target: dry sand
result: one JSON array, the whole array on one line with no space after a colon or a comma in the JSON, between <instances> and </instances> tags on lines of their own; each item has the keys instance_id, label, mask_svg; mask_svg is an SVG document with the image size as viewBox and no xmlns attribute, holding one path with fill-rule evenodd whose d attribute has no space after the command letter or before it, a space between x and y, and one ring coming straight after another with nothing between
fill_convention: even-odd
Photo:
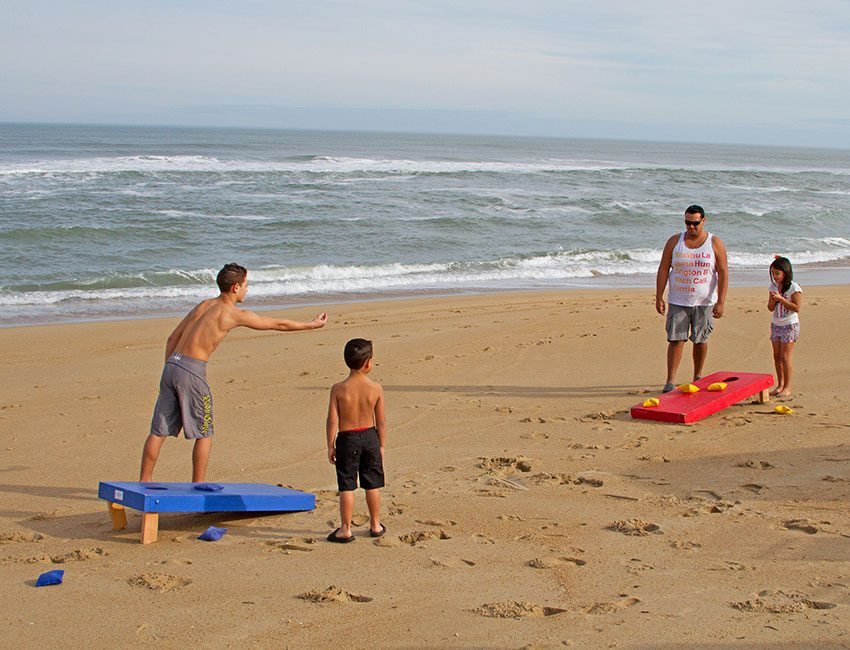
<instances>
[{"instance_id":1,"label":"dry sand","mask_svg":"<svg viewBox=\"0 0 850 650\"><path fill-rule=\"evenodd\" d=\"M850 646L850 442L850 356L844 334L850 286L806 288L801 340L794 354L796 395L782 402L796 409L794 415L774 415L773 405L747 400L691 426L631 420L627 409L658 391L664 377L664 332L649 290L525 293L327 306L331 323L319 332L281 334L234 331L215 354L208 369L215 400L216 435L208 476L210 481L285 484L317 494L314 512L274 515L162 514L158 543L140 545L138 512L130 511L130 528L113 533L104 501L97 500L98 480L135 480L161 370L164 342L176 318L0 329L3 388L0 398L0 573L4 595L0 618L4 647L375 647L710 647ZM360 336L375 340L377 364L372 376L385 386L390 426L383 517L389 533L377 541L369 538L362 492L357 493L357 542L343 546L323 540L338 523L334 473L326 458L323 427L329 385L346 374L340 353L346 340ZM712 339L707 370L773 372L764 290L734 289ZM191 443L167 441L154 477L161 482L189 480ZM33 588L38 574L59 567L66 571L62 586ZM229 532L216 544L195 540L210 525L226 526ZM297 320L311 318L315 308L281 312ZM687 355L678 379L690 379Z\"/></svg>"}]
</instances>

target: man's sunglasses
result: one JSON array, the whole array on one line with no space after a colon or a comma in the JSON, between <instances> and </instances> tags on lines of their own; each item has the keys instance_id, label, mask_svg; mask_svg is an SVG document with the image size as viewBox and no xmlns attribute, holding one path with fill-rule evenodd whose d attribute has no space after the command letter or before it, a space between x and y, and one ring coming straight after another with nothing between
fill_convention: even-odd
<instances>
[{"instance_id":1,"label":"man's sunglasses","mask_svg":"<svg viewBox=\"0 0 850 650\"><path fill-rule=\"evenodd\" d=\"M702 222L701 218L700 220L691 221L693 220L687 220L687 219L683 222L688 226L696 227Z\"/></svg>"}]
</instances>

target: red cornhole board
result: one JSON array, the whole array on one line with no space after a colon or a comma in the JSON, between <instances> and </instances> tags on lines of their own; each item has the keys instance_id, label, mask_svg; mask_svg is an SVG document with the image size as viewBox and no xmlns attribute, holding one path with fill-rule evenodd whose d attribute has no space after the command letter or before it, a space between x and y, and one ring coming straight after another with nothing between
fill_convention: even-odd
<instances>
[{"instance_id":1,"label":"red cornhole board","mask_svg":"<svg viewBox=\"0 0 850 650\"><path fill-rule=\"evenodd\" d=\"M677 388L670 392L657 396L661 403L656 407L644 407L642 403L636 405L631 408L631 417L638 419L647 419L665 422L684 423L695 422L758 393L760 403L768 401L768 390L773 384L772 374L728 372L723 371L711 374L693 382L701 391L694 393L683 393ZM722 391L707 391L708 386L717 382L727 382L727 388Z\"/></svg>"}]
</instances>

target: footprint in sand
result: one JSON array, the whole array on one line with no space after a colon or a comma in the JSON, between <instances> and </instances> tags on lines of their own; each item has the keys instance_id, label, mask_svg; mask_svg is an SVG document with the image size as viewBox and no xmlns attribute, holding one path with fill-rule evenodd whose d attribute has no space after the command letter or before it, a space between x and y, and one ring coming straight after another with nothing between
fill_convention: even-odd
<instances>
[{"instance_id":1,"label":"footprint in sand","mask_svg":"<svg viewBox=\"0 0 850 650\"><path fill-rule=\"evenodd\" d=\"M737 467L757 469L767 470L768 469L773 469L774 465L766 461L747 460L736 464Z\"/></svg>"},{"instance_id":2,"label":"footprint in sand","mask_svg":"<svg viewBox=\"0 0 850 650\"><path fill-rule=\"evenodd\" d=\"M159 592L168 592L183 588L192 583L191 579L164 573L146 573L139 574L128 579L128 583L133 586L144 588Z\"/></svg>"},{"instance_id":3,"label":"footprint in sand","mask_svg":"<svg viewBox=\"0 0 850 650\"><path fill-rule=\"evenodd\" d=\"M424 520L416 519L415 522L423 525L432 526L436 527L441 528L449 526L456 526L457 522L453 520L429 520L431 519Z\"/></svg>"},{"instance_id":4,"label":"footprint in sand","mask_svg":"<svg viewBox=\"0 0 850 650\"><path fill-rule=\"evenodd\" d=\"M513 618L517 619L530 617L534 618L550 616L560 614L569 610L561 608L543 606L527 602L511 601L498 602L486 603L479 607L470 611L476 615L493 618Z\"/></svg>"},{"instance_id":5,"label":"footprint in sand","mask_svg":"<svg viewBox=\"0 0 850 650\"><path fill-rule=\"evenodd\" d=\"M670 543L671 548L679 550L693 550L701 548L701 544L697 542L686 540L678 540Z\"/></svg>"},{"instance_id":6,"label":"footprint in sand","mask_svg":"<svg viewBox=\"0 0 850 650\"><path fill-rule=\"evenodd\" d=\"M443 530L442 529L435 531L427 530L415 531L399 536L399 540L404 543L414 546L418 543L433 540L447 540L452 538Z\"/></svg>"},{"instance_id":7,"label":"footprint in sand","mask_svg":"<svg viewBox=\"0 0 850 650\"><path fill-rule=\"evenodd\" d=\"M22 558L15 560L17 563L32 564L63 564L69 562L84 561L108 555L108 551L102 548L98 547L97 548L81 549L76 549L67 553L54 555L42 554L26 558Z\"/></svg>"},{"instance_id":8,"label":"footprint in sand","mask_svg":"<svg viewBox=\"0 0 850 650\"><path fill-rule=\"evenodd\" d=\"M587 474L583 474L578 476L575 481L576 484L580 484L589 485L593 487L602 487L604 484L603 480L599 477Z\"/></svg>"},{"instance_id":9,"label":"footprint in sand","mask_svg":"<svg viewBox=\"0 0 850 650\"><path fill-rule=\"evenodd\" d=\"M526 562L526 565L532 568L539 569L550 569L566 565L579 566L583 566L587 564L587 561L579 558L571 557L547 557L543 558L535 558Z\"/></svg>"},{"instance_id":10,"label":"footprint in sand","mask_svg":"<svg viewBox=\"0 0 850 650\"><path fill-rule=\"evenodd\" d=\"M364 513L357 513L352 516L351 521L351 525L358 527L364 525L370 521L369 515Z\"/></svg>"},{"instance_id":11,"label":"footprint in sand","mask_svg":"<svg viewBox=\"0 0 850 650\"><path fill-rule=\"evenodd\" d=\"M698 498L694 498L693 501L701 502L703 504L697 508L693 508L683 513L683 517L695 517L704 514L718 514L723 513L735 507L735 504L727 501L707 502L705 500Z\"/></svg>"},{"instance_id":12,"label":"footprint in sand","mask_svg":"<svg viewBox=\"0 0 850 650\"><path fill-rule=\"evenodd\" d=\"M729 427L740 426L744 426L752 423L752 418L744 416L727 416L723 418L726 422L725 426Z\"/></svg>"},{"instance_id":13,"label":"footprint in sand","mask_svg":"<svg viewBox=\"0 0 850 650\"><path fill-rule=\"evenodd\" d=\"M780 590L775 592L767 591L762 591L755 597L743 601L730 603L732 608L745 612L779 614L789 614L800 613L812 610L821 610L832 609L836 607L835 603L820 601L814 601L802 594L794 592L785 592Z\"/></svg>"},{"instance_id":14,"label":"footprint in sand","mask_svg":"<svg viewBox=\"0 0 850 650\"><path fill-rule=\"evenodd\" d=\"M476 562L472 560L461 558L452 557L443 559L437 558L430 558L432 565L442 568L467 568L476 566Z\"/></svg>"},{"instance_id":15,"label":"footprint in sand","mask_svg":"<svg viewBox=\"0 0 850 650\"><path fill-rule=\"evenodd\" d=\"M299 594L297 597L301 599L316 603L338 602L343 603L351 602L364 603L373 601L372 597L354 594L332 585L322 591L315 590Z\"/></svg>"},{"instance_id":16,"label":"footprint in sand","mask_svg":"<svg viewBox=\"0 0 850 650\"><path fill-rule=\"evenodd\" d=\"M582 422L600 421L608 421L620 414L625 414L630 411L618 411L614 410L612 411L603 411L590 413L574 418Z\"/></svg>"},{"instance_id":17,"label":"footprint in sand","mask_svg":"<svg viewBox=\"0 0 850 650\"><path fill-rule=\"evenodd\" d=\"M40 541L46 538L45 536L39 533L29 533L14 532L10 533L0 533L0 544L11 543L28 543Z\"/></svg>"},{"instance_id":18,"label":"footprint in sand","mask_svg":"<svg viewBox=\"0 0 850 650\"><path fill-rule=\"evenodd\" d=\"M595 615L599 615L615 613L639 603L639 599L632 597L627 597L615 602L598 602L589 607L584 610L586 614Z\"/></svg>"},{"instance_id":19,"label":"footprint in sand","mask_svg":"<svg viewBox=\"0 0 850 650\"><path fill-rule=\"evenodd\" d=\"M807 519L794 519L782 523L783 527L788 530L797 530L812 535L817 533L820 529L816 524Z\"/></svg>"},{"instance_id":20,"label":"footprint in sand","mask_svg":"<svg viewBox=\"0 0 850 650\"><path fill-rule=\"evenodd\" d=\"M575 483L575 478L571 475L561 473L557 474L547 473L539 473L529 477L529 481L538 485L546 485L555 486L566 485Z\"/></svg>"},{"instance_id":21,"label":"footprint in sand","mask_svg":"<svg viewBox=\"0 0 850 650\"><path fill-rule=\"evenodd\" d=\"M336 507L338 503L337 491L325 490L318 490L314 492L317 507L322 506L332 505ZM283 487L282 484L278 484L279 487Z\"/></svg>"},{"instance_id":22,"label":"footprint in sand","mask_svg":"<svg viewBox=\"0 0 850 650\"><path fill-rule=\"evenodd\" d=\"M609 525L607 529L631 536L645 536L651 534L663 534L658 525L637 519L632 519L628 520L618 520Z\"/></svg>"},{"instance_id":23,"label":"footprint in sand","mask_svg":"<svg viewBox=\"0 0 850 650\"><path fill-rule=\"evenodd\" d=\"M535 431L529 434L524 434L520 436L521 439L532 440L548 440L550 436L546 433L537 431Z\"/></svg>"},{"instance_id":24,"label":"footprint in sand","mask_svg":"<svg viewBox=\"0 0 850 650\"><path fill-rule=\"evenodd\" d=\"M505 475L513 474L517 470L523 472L530 472L532 468L529 458L519 457L480 457L479 467L494 473Z\"/></svg>"},{"instance_id":25,"label":"footprint in sand","mask_svg":"<svg viewBox=\"0 0 850 650\"><path fill-rule=\"evenodd\" d=\"M578 442L567 441L565 446L569 449L582 450L596 450L604 448L608 449L611 447L601 447L601 445Z\"/></svg>"},{"instance_id":26,"label":"footprint in sand","mask_svg":"<svg viewBox=\"0 0 850 650\"><path fill-rule=\"evenodd\" d=\"M308 537L303 538L291 538L284 540L273 540L265 542L267 551L281 551L287 554L294 552L310 552L314 550L311 546L317 543L317 538Z\"/></svg>"}]
</instances>

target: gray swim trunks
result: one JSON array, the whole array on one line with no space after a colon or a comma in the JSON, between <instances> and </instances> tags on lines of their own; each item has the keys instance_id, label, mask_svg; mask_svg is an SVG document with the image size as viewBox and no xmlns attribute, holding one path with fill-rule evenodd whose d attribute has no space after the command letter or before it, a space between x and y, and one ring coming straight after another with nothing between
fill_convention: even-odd
<instances>
[{"instance_id":1,"label":"gray swim trunks","mask_svg":"<svg viewBox=\"0 0 850 650\"><path fill-rule=\"evenodd\" d=\"M160 383L160 392L154 410L151 426L151 434L163 437L177 436L182 428L186 439L206 438L213 435L212 404L211 392L206 380L206 362L175 353L170 356L164 367Z\"/></svg>"},{"instance_id":2,"label":"gray swim trunks","mask_svg":"<svg viewBox=\"0 0 850 650\"><path fill-rule=\"evenodd\" d=\"M667 340L670 342L690 340L694 343L702 344L707 342L713 329L713 305L699 306L684 306L668 304L666 324Z\"/></svg>"}]
</instances>

